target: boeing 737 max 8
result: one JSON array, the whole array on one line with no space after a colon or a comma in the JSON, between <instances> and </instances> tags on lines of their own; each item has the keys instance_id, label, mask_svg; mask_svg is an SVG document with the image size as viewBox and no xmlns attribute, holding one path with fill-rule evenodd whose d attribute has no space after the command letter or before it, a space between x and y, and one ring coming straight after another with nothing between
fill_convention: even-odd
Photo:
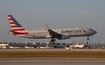
<instances>
[{"instance_id":1,"label":"boeing 737 max 8","mask_svg":"<svg viewBox=\"0 0 105 65\"><path fill-rule=\"evenodd\" d=\"M87 36L88 41L89 40L89 36L91 36L97 33L96 31L90 28L76 28L62 29L53 29L53 30L48 27L47 24L45 24L46 28L45 30L27 30L20 25L15 19L12 15L7 15L11 28L11 31L10 29L9 34L11 34L15 36L26 38L35 39L46 39L51 38L51 42L55 42L55 39L63 40L66 39L70 39L70 37L80 37Z\"/></svg>"}]
</instances>

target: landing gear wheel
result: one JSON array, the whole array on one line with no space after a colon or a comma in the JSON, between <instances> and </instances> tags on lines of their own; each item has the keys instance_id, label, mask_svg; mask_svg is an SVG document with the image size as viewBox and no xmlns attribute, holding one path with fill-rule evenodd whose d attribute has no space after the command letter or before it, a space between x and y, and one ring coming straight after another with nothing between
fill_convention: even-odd
<instances>
[{"instance_id":1,"label":"landing gear wheel","mask_svg":"<svg viewBox=\"0 0 105 65\"><path fill-rule=\"evenodd\" d=\"M53 43L55 43L56 39L55 41L55 38L52 38L50 42Z\"/></svg>"}]
</instances>

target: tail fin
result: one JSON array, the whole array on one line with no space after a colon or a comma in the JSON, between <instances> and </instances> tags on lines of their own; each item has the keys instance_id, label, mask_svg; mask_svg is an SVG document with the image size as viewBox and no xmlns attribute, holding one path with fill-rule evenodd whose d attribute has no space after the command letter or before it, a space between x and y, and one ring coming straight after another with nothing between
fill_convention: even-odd
<instances>
[{"instance_id":1,"label":"tail fin","mask_svg":"<svg viewBox=\"0 0 105 65\"><path fill-rule=\"evenodd\" d=\"M88 40L85 45L87 46L88 44Z\"/></svg>"},{"instance_id":2,"label":"tail fin","mask_svg":"<svg viewBox=\"0 0 105 65\"><path fill-rule=\"evenodd\" d=\"M87 41L84 46L85 47L89 46L88 45L88 41Z\"/></svg>"},{"instance_id":3,"label":"tail fin","mask_svg":"<svg viewBox=\"0 0 105 65\"><path fill-rule=\"evenodd\" d=\"M12 31L25 31L25 30L15 19L12 15L7 15L9 21Z\"/></svg>"},{"instance_id":4,"label":"tail fin","mask_svg":"<svg viewBox=\"0 0 105 65\"><path fill-rule=\"evenodd\" d=\"M26 30L25 32L25 30L15 19L12 15L7 15L10 25L12 30L10 30L9 34L12 34L16 36L16 35L19 36L29 34Z\"/></svg>"}]
</instances>

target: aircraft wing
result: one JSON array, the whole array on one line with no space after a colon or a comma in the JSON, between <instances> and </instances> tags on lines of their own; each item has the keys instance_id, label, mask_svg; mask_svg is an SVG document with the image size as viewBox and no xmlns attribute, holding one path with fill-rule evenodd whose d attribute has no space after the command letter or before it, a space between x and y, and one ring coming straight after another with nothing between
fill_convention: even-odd
<instances>
[{"instance_id":1,"label":"aircraft wing","mask_svg":"<svg viewBox=\"0 0 105 65\"><path fill-rule=\"evenodd\" d=\"M50 29L47 25L48 24L45 24L46 28L46 29L53 38L57 38L57 39L61 38L62 35Z\"/></svg>"}]
</instances>

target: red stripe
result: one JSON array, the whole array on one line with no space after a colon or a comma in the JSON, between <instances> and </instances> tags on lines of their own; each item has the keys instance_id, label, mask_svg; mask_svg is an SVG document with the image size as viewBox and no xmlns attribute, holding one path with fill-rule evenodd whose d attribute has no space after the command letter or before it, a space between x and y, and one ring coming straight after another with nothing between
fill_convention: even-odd
<instances>
[{"instance_id":1,"label":"red stripe","mask_svg":"<svg viewBox=\"0 0 105 65\"><path fill-rule=\"evenodd\" d=\"M30 34L28 32L24 32L26 34Z\"/></svg>"},{"instance_id":2,"label":"red stripe","mask_svg":"<svg viewBox=\"0 0 105 65\"><path fill-rule=\"evenodd\" d=\"M14 22L10 22L10 24L16 24Z\"/></svg>"},{"instance_id":3,"label":"red stripe","mask_svg":"<svg viewBox=\"0 0 105 65\"><path fill-rule=\"evenodd\" d=\"M24 31L26 29L11 29L14 31Z\"/></svg>"},{"instance_id":4,"label":"red stripe","mask_svg":"<svg viewBox=\"0 0 105 65\"><path fill-rule=\"evenodd\" d=\"M22 32L17 32L12 30L12 31L14 34L15 35L25 35L30 34L26 31Z\"/></svg>"},{"instance_id":5,"label":"red stripe","mask_svg":"<svg viewBox=\"0 0 105 65\"><path fill-rule=\"evenodd\" d=\"M30 34L28 32L14 32L14 35L21 35Z\"/></svg>"},{"instance_id":6,"label":"red stripe","mask_svg":"<svg viewBox=\"0 0 105 65\"><path fill-rule=\"evenodd\" d=\"M12 20L12 18L8 18L8 20Z\"/></svg>"}]
</instances>

